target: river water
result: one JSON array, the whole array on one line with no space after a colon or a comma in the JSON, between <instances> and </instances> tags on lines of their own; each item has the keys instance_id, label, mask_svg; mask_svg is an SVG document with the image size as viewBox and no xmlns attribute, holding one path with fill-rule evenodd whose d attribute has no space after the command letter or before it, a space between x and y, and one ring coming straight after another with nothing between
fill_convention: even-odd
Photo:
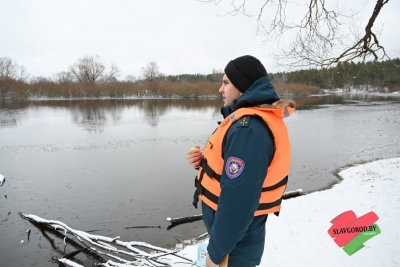
<instances>
[{"instance_id":1,"label":"river water","mask_svg":"<svg viewBox=\"0 0 400 267\"><path fill-rule=\"evenodd\" d=\"M96 234L113 237L120 236L123 241L142 241L169 248L180 241L200 235L206 231L201 221L178 226L168 230L167 217L189 216L202 213L192 207L193 182L196 172L186 162L186 150L197 144L203 145L221 118L219 111L222 103L220 99L210 100L144 99L138 100L97 100L0 102L0 173L7 178L0 191L0 266L56 266L51 257L59 257L75 248L64 244L63 239L37 228L19 217L18 212L37 215L47 219L59 220L76 229L87 231L96 230ZM338 181L335 172L346 165L384 158L400 156L400 97L346 93L297 99L298 109L291 117L285 119L290 135L292 147L292 165L288 190L302 189L307 192L323 189ZM80 258L81 265L89 266L96 262L89 256L85 255ZM129 228L138 226L155 226L155 228ZM29 240L25 231L32 229Z\"/></svg>"}]
</instances>

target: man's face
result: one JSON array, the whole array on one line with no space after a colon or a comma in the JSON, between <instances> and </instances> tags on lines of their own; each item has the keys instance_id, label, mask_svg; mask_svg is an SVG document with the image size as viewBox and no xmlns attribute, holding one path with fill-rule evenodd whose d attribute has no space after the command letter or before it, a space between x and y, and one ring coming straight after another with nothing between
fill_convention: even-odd
<instances>
[{"instance_id":1,"label":"man's face","mask_svg":"<svg viewBox=\"0 0 400 267\"><path fill-rule=\"evenodd\" d=\"M222 84L219 90L219 91L222 95L224 103L224 106L229 106L233 104L233 100L236 99L238 99L242 94L230 81L226 75L225 74L222 80Z\"/></svg>"}]
</instances>

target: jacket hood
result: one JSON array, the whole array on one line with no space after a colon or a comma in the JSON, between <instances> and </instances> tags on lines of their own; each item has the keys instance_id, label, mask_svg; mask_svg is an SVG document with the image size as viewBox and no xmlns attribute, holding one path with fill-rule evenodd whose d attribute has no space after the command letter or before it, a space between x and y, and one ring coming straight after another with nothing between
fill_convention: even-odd
<instances>
[{"instance_id":1,"label":"jacket hood","mask_svg":"<svg viewBox=\"0 0 400 267\"><path fill-rule=\"evenodd\" d=\"M221 108L221 113L224 118L236 110L243 107L252 107L265 104L271 105L280 99L278 95L277 95L273 86L270 82L268 76L263 76L257 80L243 93L241 97L235 100L231 106L225 106Z\"/></svg>"},{"instance_id":2,"label":"jacket hood","mask_svg":"<svg viewBox=\"0 0 400 267\"><path fill-rule=\"evenodd\" d=\"M271 104L272 105L266 104L258 105L257 108L262 108L267 109L271 111L277 116L281 118L284 118L289 116L295 111L296 107L296 103L294 100L288 99L281 99L277 101Z\"/></svg>"}]
</instances>

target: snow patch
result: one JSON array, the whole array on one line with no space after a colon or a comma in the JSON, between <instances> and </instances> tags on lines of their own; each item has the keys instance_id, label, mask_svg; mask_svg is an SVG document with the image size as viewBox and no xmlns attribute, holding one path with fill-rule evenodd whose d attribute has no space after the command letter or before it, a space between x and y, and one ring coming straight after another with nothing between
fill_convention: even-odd
<instances>
[{"instance_id":1,"label":"snow patch","mask_svg":"<svg viewBox=\"0 0 400 267\"><path fill-rule=\"evenodd\" d=\"M381 160L344 169L338 174L343 178L342 182L327 190L312 193L283 201L280 216L269 216L266 225L266 239L263 258L260 267L271 266L277 267L296 266L306 266L310 267L325 266L396 266L400 264L400 254L396 248L400 247L400 231L397 225L400 220L400 198L398 192L400 185L400 158ZM328 234L328 230L331 226L331 219L348 210L353 210L359 217L372 210L378 215L379 219L376 223L383 233L364 243L365 247L351 256L347 255L334 241ZM189 255L194 258L196 254L196 246L188 246L178 253Z\"/></svg>"}]
</instances>

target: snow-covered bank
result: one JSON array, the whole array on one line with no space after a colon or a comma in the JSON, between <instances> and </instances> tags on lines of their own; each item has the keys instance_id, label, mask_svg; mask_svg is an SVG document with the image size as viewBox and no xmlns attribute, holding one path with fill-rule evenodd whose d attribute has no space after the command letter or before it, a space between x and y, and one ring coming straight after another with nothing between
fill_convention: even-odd
<instances>
[{"instance_id":1,"label":"snow-covered bank","mask_svg":"<svg viewBox=\"0 0 400 267\"><path fill-rule=\"evenodd\" d=\"M337 88L339 89L323 89L323 90L325 93L325 95L330 94L352 93L359 94L368 94L380 96L391 96L396 97L400 96L400 91L392 92L379 92L381 91L376 88L374 90L356 89L353 88L349 90L345 89Z\"/></svg>"},{"instance_id":2,"label":"snow-covered bank","mask_svg":"<svg viewBox=\"0 0 400 267\"><path fill-rule=\"evenodd\" d=\"M61 96L57 97L39 96L32 96L25 98L5 98L3 99L8 100L12 101L14 100L33 101L67 101L90 100L138 100L173 99L202 99L200 100L209 99L215 99L220 98L220 94L205 95L174 95L170 96L154 95L139 96L133 95L134 96L114 97L107 96L93 97L65 97Z\"/></svg>"},{"instance_id":3,"label":"snow-covered bank","mask_svg":"<svg viewBox=\"0 0 400 267\"><path fill-rule=\"evenodd\" d=\"M343 170L339 174L344 180L331 189L313 193L300 197L284 201L280 217L269 216L266 227L267 233L264 255L260 266L390 266L400 266L400 255L397 250L400 245L400 229L397 225L400 221L400 158L395 158L359 165ZM351 256L347 255L334 241L328 233L328 229L332 226L331 220L340 214L351 209L359 217L373 210L379 218L376 223L381 230L380 234L363 243L366 246ZM197 246L187 246L180 254L196 260ZM178 264L174 266L182 266Z\"/></svg>"}]
</instances>

